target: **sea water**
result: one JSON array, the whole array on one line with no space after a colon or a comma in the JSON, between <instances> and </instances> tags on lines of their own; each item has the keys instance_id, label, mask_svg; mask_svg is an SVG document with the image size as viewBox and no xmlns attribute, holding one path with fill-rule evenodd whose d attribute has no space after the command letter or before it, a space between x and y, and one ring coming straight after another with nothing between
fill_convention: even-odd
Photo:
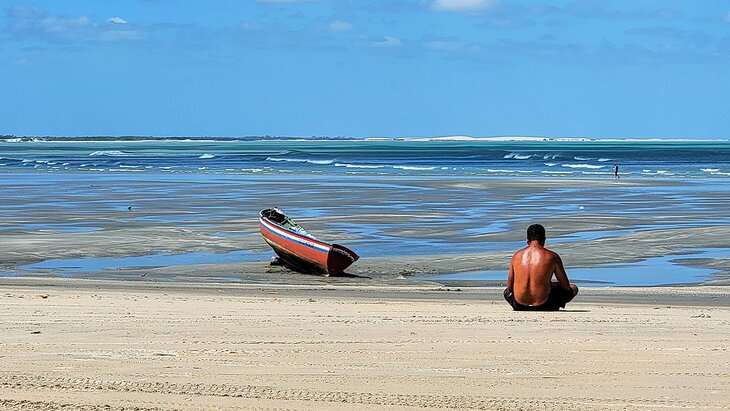
<instances>
[{"instance_id":1,"label":"sea water","mask_svg":"<svg viewBox=\"0 0 730 411\"><path fill-rule=\"evenodd\" d=\"M345 139L309 140L242 138L211 139L75 138L0 138L0 239L10 242L17 233L83 235L104 235L122 220L127 227L169 226L210 231L209 236L223 241L253 235L258 209L285 204L295 219L304 219L336 240L356 250L361 258L461 254L495 251L508 255L523 245L522 234L527 223L549 219L603 216L613 218L614 226L560 233L549 238L550 244L560 245L608 239L648 231L727 226L730 222L730 141L541 141L385 139ZM628 266L619 266L615 260L593 267L575 267L587 283L637 285L632 267L667 274L642 278L641 285L705 281L719 270L672 270L682 262L668 256L654 256ZM620 185L561 185L527 194L508 188L526 179L550 182L592 180L614 181L613 164L619 165ZM51 261L49 267L63 266L122 269L141 265L132 255L109 261ZM346 215L399 215L400 219L333 220L329 218ZM154 264L177 265L189 263L190 252L158 259ZM475 190L467 185L487 181L500 182L501 191ZM444 190L420 181L445 184L466 183L464 188ZM271 253L262 241L260 247L242 251L259 259L262 252ZM470 278L482 280L486 272L476 272ZM117 216L110 220L98 217L105 212ZM713 253L711 258L727 258L723 253ZM216 262L220 259L207 255L205 261Z\"/></svg>"},{"instance_id":2,"label":"sea water","mask_svg":"<svg viewBox=\"0 0 730 411\"><path fill-rule=\"evenodd\" d=\"M324 174L417 175L463 176L468 175L560 178L564 176L612 176L614 164L618 164L620 176L656 178L677 178L730 177L730 141L562 141L510 141L483 139L461 141L430 139L330 139L326 140L238 138L201 139L159 138L7 138L0 138L0 172L36 171L55 172L72 171L88 173L207 173L244 174Z\"/></svg>"}]
</instances>

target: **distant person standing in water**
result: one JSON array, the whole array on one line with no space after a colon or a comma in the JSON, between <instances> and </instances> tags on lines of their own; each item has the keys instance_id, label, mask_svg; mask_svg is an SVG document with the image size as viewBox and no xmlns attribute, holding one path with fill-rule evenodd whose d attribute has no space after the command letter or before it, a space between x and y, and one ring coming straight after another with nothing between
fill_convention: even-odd
<instances>
[{"instance_id":1,"label":"distant person standing in water","mask_svg":"<svg viewBox=\"0 0 730 411\"><path fill-rule=\"evenodd\" d=\"M527 228L527 247L516 252L512 258L510 265L507 284L507 288L504 292L504 299L517 311L556 311L562 308L578 294L578 287L569 281L560 256L556 253L544 247L546 236L544 227L539 224L533 224ZM551 281L554 274L558 282Z\"/></svg>"},{"instance_id":2,"label":"distant person standing in water","mask_svg":"<svg viewBox=\"0 0 730 411\"><path fill-rule=\"evenodd\" d=\"M619 169L619 167L616 162L613 167L614 169L614 173L615 179L619 179L620 178L618 173Z\"/></svg>"}]
</instances>

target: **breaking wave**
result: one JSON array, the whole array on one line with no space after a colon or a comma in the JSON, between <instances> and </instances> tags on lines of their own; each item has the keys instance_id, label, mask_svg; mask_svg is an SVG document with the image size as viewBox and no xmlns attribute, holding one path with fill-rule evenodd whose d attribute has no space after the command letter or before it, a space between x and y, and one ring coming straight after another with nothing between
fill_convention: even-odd
<instances>
[{"instance_id":1,"label":"breaking wave","mask_svg":"<svg viewBox=\"0 0 730 411\"><path fill-rule=\"evenodd\" d=\"M530 154L512 153L509 153L502 158L507 159L513 159L522 160L529 159L534 155Z\"/></svg>"},{"instance_id":2,"label":"breaking wave","mask_svg":"<svg viewBox=\"0 0 730 411\"><path fill-rule=\"evenodd\" d=\"M562 167L572 168L581 169L600 169L606 167L604 166L597 165L583 164L563 164Z\"/></svg>"},{"instance_id":3,"label":"breaking wave","mask_svg":"<svg viewBox=\"0 0 730 411\"><path fill-rule=\"evenodd\" d=\"M95 151L89 154L90 157L98 156L117 157L128 156L131 154L118 150L102 150L100 151Z\"/></svg>"},{"instance_id":4,"label":"breaking wave","mask_svg":"<svg viewBox=\"0 0 730 411\"><path fill-rule=\"evenodd\" d=\"M395 169L398 169L414 171L424 171L433 170L437 167L433 167L405 166L397 165L392 167Z\"/></svg>"},{"instance_id":5,"label":"breaking wave","mask_svg":"<svg viewBox=\"0 0 730 411\"><path fill-rule=\"evenodd\" d=\"M343 163L335 163L336 168L337 167L355 168L368 169L373 169L384 168L384 166L380 165L362 165Z\"/></svg>"},{"instance_id":6,"label":"breaking wave","mask_svg":"<svg viewBox=\"0 0 730 411\"><path fill-rule=\"evenodd\" d=\"M332 164L336 161L332 159L330 160L319 160L305 159L289 158L271 157L267 157L265 161L283 162L287 162L306 163L320 165L328 165Z\"/></svg>"}]
</instances>

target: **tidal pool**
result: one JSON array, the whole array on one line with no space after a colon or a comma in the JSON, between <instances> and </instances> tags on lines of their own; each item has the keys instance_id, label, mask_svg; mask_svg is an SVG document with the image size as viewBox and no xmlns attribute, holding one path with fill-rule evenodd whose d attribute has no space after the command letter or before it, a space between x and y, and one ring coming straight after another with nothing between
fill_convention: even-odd
<instances>
[{"instance_id":1,"label":"tidal pool","mask_svg":"<svg viewBox=\"0 0 730 411\"><path fill-rule=\"evenodd\" d=\"M271 253L263 253L240 250L231 252L222 253L195 252L180 254L159 254L114 258L90 258L59 260L55 259L18 267L21 270L33 270L54 271L60 275L76 273L84 273L111 270L140 269L174 266L244 262L267 261Z\"/></svg>"}]
</instances>

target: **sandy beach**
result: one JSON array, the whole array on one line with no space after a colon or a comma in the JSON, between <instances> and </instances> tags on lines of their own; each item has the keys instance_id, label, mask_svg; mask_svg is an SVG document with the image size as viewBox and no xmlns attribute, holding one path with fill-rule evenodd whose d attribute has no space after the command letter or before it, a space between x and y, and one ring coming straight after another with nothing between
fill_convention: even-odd
<instances>
[{"instance_id":1,"label":"sandy beach","mask_svg":"<svg viewBox=\"0 0 730 411\"><path fill-rule=\"evenodd\" d=\"M695 409L730 409L730 345L730 301L724 287L626 288L586 288L568 310L557 313L513 313L500 298L500 288L487 288L311 286L131 283L118 281L4 278L0 284L1 354L0 405L3 409L270 410L486 409L491 410Z\"/></svg>"},{"instance_id":2,"label":"sandy beach","mask_svg":"<svg viewBox=\"0 0 730 411\"><path fill-rule=\"evenodd\" d=\"M730 409L730 385L730 295L727 290L730 259L724 246L730 232L726 186L675 180L534 179L403 177L260 177L221 175L128 176L56 174L20 174L2 180L3 190L13 196L0 198L0 365L0 409L81 410L301 410L466 409L511 410L678 409ZM548 226L548 246L563 255L570 278L587 284L567 310L557 313L515 313L500 299L510 255L524 244L524 227L535 220ZM362 257L341 277L298 274L268 263L273 253L258 234L257 211L272 204L286 209L311 232L356 249ZM447 276L492 269L493 280L463 281ZM596 281L582 275L607 268L621 274ZM625 286L643 281L664 287L614 287L612 281Z\"/></svg>"}]
</instances>

